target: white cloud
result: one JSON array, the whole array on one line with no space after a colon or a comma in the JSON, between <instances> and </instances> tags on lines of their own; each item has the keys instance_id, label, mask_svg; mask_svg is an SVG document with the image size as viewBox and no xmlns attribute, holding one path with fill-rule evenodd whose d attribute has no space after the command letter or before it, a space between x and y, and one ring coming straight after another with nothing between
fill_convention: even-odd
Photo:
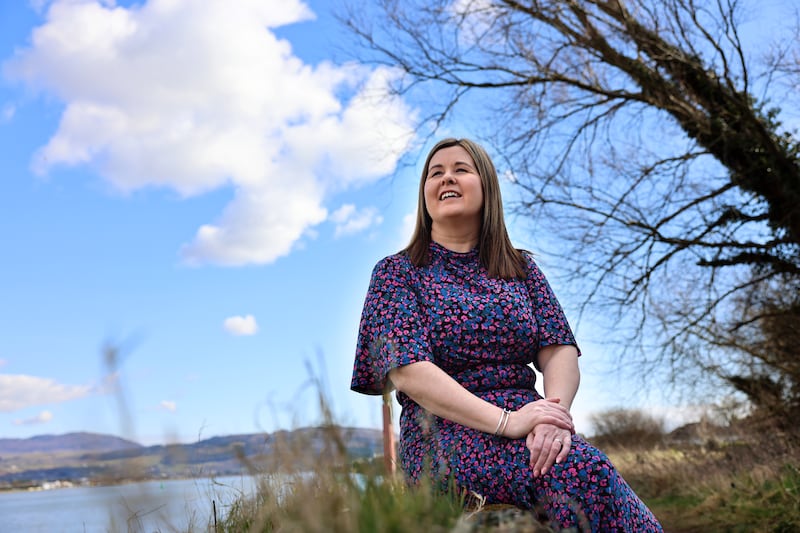
<instances>
[{"instance_id":1,"label":"white cloud","mask_svg":"<svg viewBox=\"0 0 800 533\"><path fill-rule=\"evenodd\" d=\"M345 204L331 214L330 219L336 225L335 232L335 237L354 234L374 226L380 225L383 221L383 217L379 214L377 209L373 207L364 208L359 211L353 204Z\"/></svg>"},{"instance_id":2,"label":"white cloud","mask_svg":"<svg viewBox=\"0 0 800 533\"><path fill-rule=\"evenodd\" d=\"M55 0L47 10L45 23L33 31L30 47L20 51L4 66L7 75L61 99L66 105L57 131L34 158L34 169L44 174L57 165L88 165L122 192L148 187L166 187L188 196L225 186L235 187L235 197L216 220L200 225L193 240L182 247L182 254L188 262L233 265L270 262L291 252L300 239L328 217L324 202L331 191L360 186L392 172L413 137L415 114L400 99L388 95L388 88L398 74L390 69L326 63L308 66L292 54L290 43L278 39L270 29L315 16L301 0L152 0L127 8L91 0Z\"/></svg>"},{"instance_id":3,"label":"white cloud","mask_svg":"<svg viewBox=\"0 0 800 533\"><path fill-rule=\"evenodd\" d=\"M18 419L14 421L14 425L34 425L43 424L49 422L53 417L52 413L46 410L41 412L37 415L33 417L26 419Z\"/></svg>"},{"instance_id":4,"label":"white cloud","mask_svg":"<svg viewBox=\"0 0 800 533\"><path fill-rule=\"evenodd\" d=\"M230 333L237 336L245 336L254 335L258 330L258 326L255 317L252 315L247 315L245 316L233 316L225 319L223 325L224 329Z\"/></svg>"},{"instance_id":5,"label":"white cloud","mask_svg":"<svg viewBox=\"0 0 800 533\"><path fill-rule=\"evenodd\" d=\"M337 224L341 224L345 222L352 217L356 210L355 206L352 204L344 204L338 209L330 216L331 221Z\"/></svg>"},{"instance_id":6,"label":"white cloud","mask_svg":"<svg viewBox=\"0 0 800 533\"><path fill-rule=\"evenodd\" d=\"M91 393L90 386L67 385L61 384L51 379L25 375L0 374L0 412L12 412L33 406L60 403L84 397Z\"/></svg>"},{"instance_id":7,"label":"white cloud","mask_svg":"<svg viewBox=\"0 0 800 533\"><path fill-rule=\"evenodd\" d=\"M162 400L159 405L159 409L164 410L171 412L175 412L177 408L176 402L167 400Z\"/></svg>"}]
</instances>

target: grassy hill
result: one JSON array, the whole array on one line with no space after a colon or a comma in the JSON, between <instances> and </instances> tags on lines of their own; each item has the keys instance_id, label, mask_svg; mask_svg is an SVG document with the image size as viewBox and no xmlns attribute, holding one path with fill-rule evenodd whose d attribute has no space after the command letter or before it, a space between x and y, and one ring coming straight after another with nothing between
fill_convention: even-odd
<instances>
[{"instance_id":1,"label":"grassy hill","mask_svg":"<svg viewBox=\"0 0 800 533\"><path fill-rule=\"evenodd\" d=\"M145 479L233 475L245 473L261 473L298 468L321 454L335 442L343 442L345 455L354 459L371 457L382 451L382 436L380 430L353 428L335 428L341 434L341 441L330 438L331 428L318 427L275 432L270 434L246 434L212 437L194 443L146 446L114 436L85 433L37 436L26 439L0 439L0 490L35 486L47 481L65 481L96 484Z\"/></svg>"},{"instance_id":2,"label":"grassy hill","mask_svg":"<svg viewBox=\"0 0 800 533\"><path fill-rule=\"evenodd\" d=\"M144 446L132 441L109 435L84 432L76 432L60 435L43 435L22 439L16 439L0 438L0 458L4 457L37 453L57 453L79 451L105 451L116 450L139 449Z\"/></svg>"}]
</instances>

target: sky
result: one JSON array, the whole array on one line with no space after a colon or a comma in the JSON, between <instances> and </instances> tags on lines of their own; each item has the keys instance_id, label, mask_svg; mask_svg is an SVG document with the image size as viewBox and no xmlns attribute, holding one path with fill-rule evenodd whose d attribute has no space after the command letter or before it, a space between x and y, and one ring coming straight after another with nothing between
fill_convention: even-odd
<instances>
[{"instance_id":1,"label":"sky","mask_svg":"<svg viewBox=\"0 0 800 533\"><path fill-rule=\"evenodd\" d=\"M410 237L425 140L418 125L426 109L386 92L397 72L356 61L357 54L326 0L143 0L137 3L105 0L0 2L0 244L0 439L84 431L115 434L146 444L185 442L221 435L273 431L319 423L319 396L323 395L338 424L380 428L381 400L349 391L358 324L371 270L378 260L401 249ZM605 349L582 341L583 382L573 409L578 431L587 431L590 414L639 398L636 391L608 385ZM535 236L525 224L509 219L511 237L519 246L535 250ZM440 135L472 136L454 121ZM562 301L569 317L578 304ZM545 274L559 267L542 260ZM504 184L504 196L514 196L510 184Z\"/></svg>"}]
</instances>

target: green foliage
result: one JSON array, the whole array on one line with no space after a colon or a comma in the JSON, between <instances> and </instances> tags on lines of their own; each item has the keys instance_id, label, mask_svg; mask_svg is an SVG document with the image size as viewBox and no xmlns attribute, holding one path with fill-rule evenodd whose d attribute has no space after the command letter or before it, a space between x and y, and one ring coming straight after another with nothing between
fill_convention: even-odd
<instances>
[{"instance_id":1,"label":"green foliage","mask_svg":"<svg viewBox=\"0 0 800 533\"><path fill-rule=\"evenodd\" d=\"M765 477L764 471L741 472L734 475L717 477L715 483L710 480L687 479L687 485L683 490L685 494L671 493L649 501L652 510L663 519L666 527L669 523L674 531L716 531L758 533L800 531L800 472L796 466L785 464L776 477Z\"/></svg>"},{"instance_id":2,"label":"green foliage","mask_svg":"<svg viewBox=\"0 0 800 533\"><path fill-rule=\"evenodd\" d=\"M463 512L464 502L460 497L446 495L429 483L409 488L401 480L385 476L380 457L354 460L348 453L347 436L334 422L324 395L320 392L320 406L325 418L325 446L320 450L301 439L276 443L272 463L284 466L279 472L260 476L260 465L251 463L246 466L260 481L257 493L253 498L242 497L231 505L216 526L216 532L241 532L268 533L276 531L331 532L361 532L450 531Z\"/></svg>"},{"instance_id":3,"label":"green foliage","mask_svg":"<svg viewBox=\"0 0 800 533\"><path fill-rule=\"evenodd\" d=\"M399 481L373 475L316 472L312 474L295 474L288 483L286 478L265 478L256 497L238 499L227 510L216 531L225 533L289 531L377 532L436 531L472 532L529 531L552 532L548 527L536 522L534 516L509 507L478 506L479 513L465 511L465 499L448 496L429 486L408 487ZM720 449L688 446L647 450L616 449L609 454L626 479L662 521L667 532L771 532L780 533L800 530L800 469L782 454L773 461L754 454L751 444L736 444Z\"/></svg>"},{"instance_id":4,"label":"green foliage","mask_svg":"<svg viewBox=\"0 0 800 533\"><path fill-rule=\"evenodd\" d=\"M254 499L241 499L233 504L222 522L216 527L219 532L323 531L340 532L361 532L450 531L463 512L463 501L443 494L429 486L408 487L399 482L378 476L341 474L315 472L293 475L289 484L276 486L274 482L263 483Z\"/></svg>"},{"instance_id":5,"label":"green foliage","mask_svg":"<svg viewBox=\"0 0 800 533\"><path fill-rule=\"evenodd\" d=\"M616 411L603 415L605 434L618 443L606 451L619 471L670 532L787 532L800 530L800 477L798 441L775 426L768 430L739 419L736 425L707 427L710 434L703 439L672 440L668 447L664 441L663 422L636 411ZM456 533L514 531L553 532L550 528L537 522L533 514L504 506L485 505L477 494L462 495L455 489L443 494L438 486L430 483L409 487L401 479L384 476L381 457L353 460L345 455L341 434L333 423L327 426L330 447L323 453L299 457L303 446L286 446L277 462L291 466L279 474L258 474L257 464L247 465L261 483L254 497L241 497L221 511L221 520L214 531L266 533L277 531L330 532L363 532L448 531Z\"/></svg>"}]
</instances>

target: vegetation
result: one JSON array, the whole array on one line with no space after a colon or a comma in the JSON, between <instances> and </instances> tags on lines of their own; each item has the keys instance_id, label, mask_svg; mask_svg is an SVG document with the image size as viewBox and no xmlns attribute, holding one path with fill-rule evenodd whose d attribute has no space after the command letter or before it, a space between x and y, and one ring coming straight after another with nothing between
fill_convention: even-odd
<instances>
[{"instance_id":1,"label":"vegetation","mask_svg":"<svg viewBox=\"0 0 800 533\"><path fill-rule=\"evenodd\" d=\"M273 463L286 466L275 475L261 476L261 465L249 462L245 465L260 481L257 493L253 498L242 497L227 508L215 527L218 532L243 532L302 531L306 532L395 531L450 531L462 515L464 498L446 496L428 486L410 489L398 480L383 475L381 458L353 460L347 452L347 443L337 426L327 425L328 438L326 447L318 453L304 453L308 449L301 441L276 449Z\"/></svg>"},{"instance_id":2,"label":"vegetation","mask_svg":"<svg viewBox=\"0 0 800 533\"><path fill-rule=\"evenodd\" d=\"M664 442L665 436L665 424L664 420L648 414L641 410L614 409L592 415L590 421L594 429L593 442L602 449L609 447L617 447L634 446L646 448L651 448Z\"/></svg>"},{"instance_id":3,"label":"vegetation","mask_svg":"<svg viewBox=\"0 0 800 533\"><path fill-rule=\"evenodd\" d=\"M800 471L797 460L799 449L787 446L780 433L773 433L766 439L721 443L712 440L703 444L654 448L649 450L633 450L623 447L613 449L609 455L629 482L639 493L670 532L787 532L800 530Z\"/></svg>"},{"instance_id":4,"label":"vegetation","mask_svg":"<svg viewBox=\"0 0 800 533\"><path fill-rule=\"evenodd\" d=\"M663 434L658 443L609 434L605 437L616 443L605 450L623 475L671 533L708 532L787 532L800 530L800 470L797 459L800 449L778 429L753 435L747 431L748 420L738 420L734 426L693 425L692 433ZM477 495L446 496L428 486L409 488L397 479L383 476L381 457L352 462L335 450L341 450L333 425L327 459L318 457L297 470L284 472L284 477L264 477L255 498L243 497L222 509L216 527L217 532L329 531L343 532L406 531L450 531L454 532L501 531L552 532L551 528L537 521L534 515L513 508L485 505ZM622 413L616 412L617 425L629 437L631 427L638 427L642 413L628 413L627 424ZM287 464L299 465L297 451L286 450L290 458ZM248 465L257 476L256 465Z\"/></svg>"},{"instance_id":5,"label":"vegetation","mask_svg":"<svg viewBox=\"0 0 800 533\"><path fill-rule=\"evenodd\" d=\"M459 500L436 493L429 487L410 490L396 481L373 476L359 476L333 471L316 471L311 475L298 473L289 477L288 485L283 478L280 485L269 483L262 484L255 499L240 499L230 507L224 519L217 525L217 531L232 532L256 531L260 532L281 531L328 532L375 531L450 531L459 519L463 508Z\"/></svg>"}]
</instances>

